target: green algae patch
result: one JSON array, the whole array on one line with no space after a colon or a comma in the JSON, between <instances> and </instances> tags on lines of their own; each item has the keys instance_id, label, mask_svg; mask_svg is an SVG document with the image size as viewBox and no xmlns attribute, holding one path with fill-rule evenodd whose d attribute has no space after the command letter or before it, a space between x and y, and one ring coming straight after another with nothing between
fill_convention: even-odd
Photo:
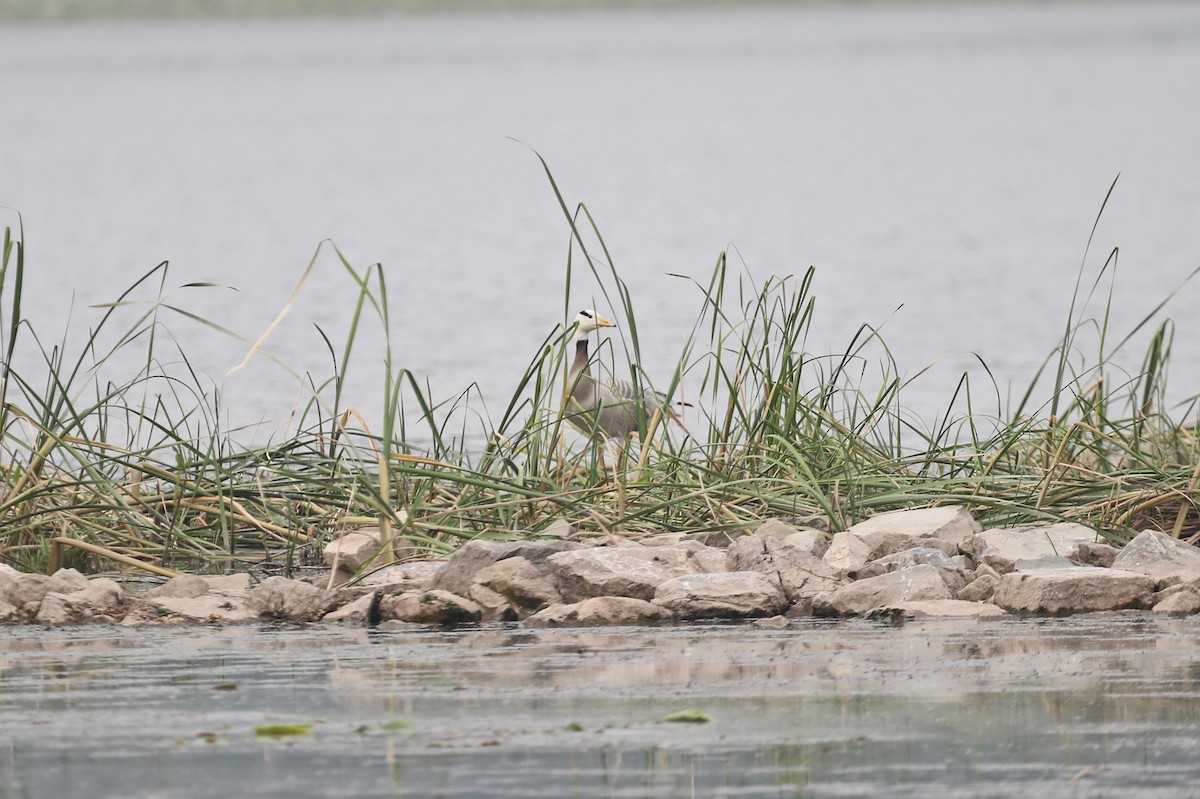
<instances>
[{"instance_id":1,"label":"green algae patch","mask_svg":"<svg viewBox=\"0 0 1200 799\"><path fill-rule=\"evenodd\" d=\"M259 737L278 738L291 736L308 735L312 730L313 724L309 723L300 723L296 724L282 724L257 726L253 728L255 733Z\"/></svg>"},{"instance_id":2,"label":"green algae patch","mask_svg":"<svg viewBox=\"0 0 1200 799\"><path fill-rule=\"evenodd\" d=\"M674 712L668 715L662 719L663 722L674 723L685 723L700 724L712 722L712 718L704 712L693 709Z\"/></svg>"}]
</instances>

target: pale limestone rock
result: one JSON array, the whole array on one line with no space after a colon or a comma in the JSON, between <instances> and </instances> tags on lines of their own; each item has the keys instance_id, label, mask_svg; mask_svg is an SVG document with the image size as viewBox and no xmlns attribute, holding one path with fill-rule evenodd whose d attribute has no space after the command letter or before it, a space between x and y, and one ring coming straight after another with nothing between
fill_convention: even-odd
<instances>
[{"instance_id":1,"label":"pale limestone rock","mask_svg":"<svg viewBox=\"0 0 1200 799\"><path fill-rule=\"evenodd\" d=\"M986 564L1002 574L1013 571L1017 562L1023 560L1035 560L1047 557L1071 557L1077 554L1079 545L1099 543L1099 536L1094 530L1075 523L1060 523L1047 526L1032 526L1008 529L990 529L968 539L960 545L962 550L973 557L976 562Z\"/></svg>"},{"instance_id":2,"label":"pale limestone rock","mask_svg":"<svg viewBox=\"0 0 1200 799\"><path fill-rule=\"evenodd\" d=\"M951 599L939 600L907 601L891 606L917 618L930 617L981 617L1008 616L1008 612L992 604Z\"/></svg>"},{"instance_id":3,"label":"pale limestone rock","mask_svg":"<svg viewBox=\"0 0 1200 799\"><path fill-rule=\"evenodd\" d=\"M562 599L552 580L528 559L519 556L502 560L479 571L476 575L476 584L482 585L503 596L526 615L539 610L549 605L559 603Z\"/></svg>"},{"instance_id":4,"label":"pale limestone rock","mask_svg":"<svg viewBox=\"0 0 1200 799\"><path fill-rule=\"evenodd\" d=\"M19 615L19 608L0 596L0 622L15 620Z\"/></svg>"},{"instance_id":5,"label":"pale limestone rock","mask_svg":"<svg viewBox=\"0 0 1200 799\"><path fill-rule=\"evenodd\" d=\"M933 547L918 547L899 552L871 561L857 573L857 579L865 579L911 567L917 565L926 564L936 567L953 595L964 587L968 581L966 573L956 565L954 561L941 550Z\"/></svg>"},{"instance_id":6,"label":"pale limestone rock","mask_svg":"<svg viewBox=\"0 0 1200 799\"><path fill-rule=\"evenodd\" d=\"M480 621L516 621L520 616L517 609L506 596L480 583L473 583L469 590L467 598L478 605L481 611Z\"/></svg>"},{"instance_id":7,"label":"pale limestone rock","mask_svg":"<svg viewBox=\"0 0 1200 799\"><path fill-rule=\"evenodd\" d=\"M159 597L192 598L202 595L209 590L209 585L203 578L192 575L184 574L171 578L166 582L147 591L142 595L142 599L151 599Z\"/></svg>"},{"instance_id":8,"label":"pale limestone rock","mask_svg":"<svg viewBox=\"0 0 1200 799\"><path fill-rule=\"evenodd\" d=\"M8 602L12 591L16 590L17 582L17 578L21 574L10 567L5 566L6 571L0 571L0 601Z\"/></svg>"},{"instance_id":9,"label":"pale limestone rock","mask_svg":"<svg viewBox=\"0 0 1200 799\"><path fill-rule=\"evenodd\" d=\"M211 623L238 623L258 621L258 612L247 607L245 593L211 591L196 597L155 597L141 604L158 608L159 612L193 621ZM139 613L135 618L145 621L147 614ZM134 623L127 616L127 622Z\"/></svg>"},{"instance_id":10,"label":"pale limestone rock","mask_svg":"<svg viewBox=\"0 0 1200 799\"><path fill-rule=\"evenodd\" d=\"M327 612L333 605L332 597L320 589L302 581L275 576L267 579L248 593L246 603L249 608L256 611L265 618L295 621L311 621L319 618Z\"/></svg>"},{"instance_id":11,"label":"pale limestone rock","mask_svg":"<svg viewBox=\"0 0 1200 799\"><path fill-rule=\"evenodd\" d=\"M752 623L754 626L762 629L777 630L786 629L790 624L790 620L785 616L779 615L769 617L756 619Z\"/></svg>"},{"instance_id":12,"label":"pale limestone rock","mask_svg":"<svg viewBox=\"0 0 1200 799\"><path fill-rule=\"evenodd\" d=\"M639 539L639 543L648 547L675 547L684 542L685 538L684 533L674 532L672 533L663 533ZM691 543L701 543L699 542L688 542Z\"/></svg>"},{"instance_id":13,"label":"pale limestone rock","mask_svg":"<svg viewBox=\"0 0 1200 799\"><path fill-rule=\"evenodd\" d=\"M696 571L710 573L727 571L727 553L725 549L715 547L700 545L700 549L688 550L688 557Z\"/></svg>"},{"instance_id":14,"label":"pale limestone rock","mask_svg":"<svg viewBox=\"0 0 1200 799\"><path fill-rule=\"evenodd\" d=\"M654 594L653 603L670 610L681 619L716 618L741 618L777 615L788 607L788 601L779 585L758 571L693 574L674 578L661 583Z\"/></svg>"},{"instance_id":15,"label":"pale limestone rock","mask_svg":"<svg viewBox=\"0 0 1200 799\"><path fill-rule=\"evenodd\" d=\"M446 561L421 560L401 563L385 567L366 574L358 583L362 587L377 588L389 593L401 593L412 590L427 590L433 588L433 584L437 577L446 567Z\"/></svg>"},{"instance_id":16,"label":"pale limestone rock","mask_svg":"<svg viewBox=\"0 0 1200 799\"><path fill-rule=\"evenodd\" d=\"M18 607L29 605L36 607L48 593L68 594L86 588L88 581L84 576L74 569L61 569L51 576L34 573L18 573L8 591L8 601Z\"/></svg>"},{"instance_id":17,"label":"pale limestone rock","mask_svg":"<svg viewBox=\"0 0 1200 799\"><path fill-rule=\"evenodd\" d=\"M568 538L576 534L577 530L576 526L562 518L554 520L549 526L536 534L540 537L547 538L556 538L563 539Z\"/></svg>"},{"instance_id":18,"label":"pale limestone rock","mask_svg":"<svg viewBox=\"0 0 1200 799\"><path fill-rule=\"evenodd\" d=\"M349 531L330 541L323 550L323 562L332 568L335 564L349 571L356 571L372 560L381 550L381 535L378 528L367 528L362 531Z\"/></svg>"},{"instance_id":19,"label":"pale limestone rock","mask_svg":"<svg viewBox=\"0 0 1200 799\"><path fill-rule=\"evenodd\" d=\"M554 554L546 560L556 586L564 601L570 603L601 596L622 596L650 600L659 585L669 579L694 572L695 568L684 551L670 548L647 548L602 547Z\"/></svg>"},{"instance_id":20,"label":"pale limestone rock","mask_svg":"<svg viewBox=\"0 0 1200 799\"><path fill-rule=\"evenodd\" d=\"M836 533L822 559L836 574L853 578L870 562L886 556L907 550L921 545L922 541L916 537L887 530L869 530L863 534L847 531Z\"/></svg>"},{"instance_id":21,"label":"pale limestone rock","mask_svg":"<svg viewBox=\"0 0 1200 799\"><path fill-rule=\"evenodd\" d=\"M898 533L916 538L932 538L958 545L973 535L977 534L983 529L965 507L953 505L930 508L894 511L877 515L852 526L849 531L859 535L881 532Z\"/></svg>"},{"instance_id":22,"label":"pale limestone rock","mask_svg":"<svg viewBox=\"0 0 1200 799\"><path fill-rule=\"evenodd\" d=\"M475 575L482 569L502 560L513 557L522 557L537 565L544 563L548 557L557 553L580 549L582 545L576 542L555 540L499 542L476 539L466 543L454 552L443 568L433 579L432 588L464 596L475 581Z\"/></svg>"},{"instance_id":23,"label":"pale limestone rock","mask_svg":"<svg viewBox=\"0 0 1200 799\"><path fill-rule=\"evenodd\" d=\"M66 594L85 589L89 583L88 579L75 569L60 569L50 576L53 586L52 590L58 593Z\"/></svg>"},{"instance_id":24,"label":"pale limestone rock","mask_svg":"<svg viewBox=\"0 0 1200 799\"><path fill-rule=\"evenodd\" d=\"M783 544L796 548L813 556L819 558L823 557L830 545L830 539L825 532L816 529L806 528L789 534L783 538Z\"/></svg>"},{"instance_id":25,"label":"pale limestone rock","mask_svg":"<svg viewBox=\"0 0 1200 799\"><path fill-rule=\"evenodd\" d=\"M667 622L674 620L674 615L667 609L643 600L625 597L606 596L588 599L578 603L551 606L529 617L522 622L523 626L539 627L629 626Z\"/></svg>"},{"instance_id":26,"label":"pale limestone rock","mask_svg":"<svg viewBox=\"0 0 1200 799\"><path fill-rule=\"evenodd\" d=\"M1154 588L1154 581L1147 576L1123 570L1073 566L1067 568L1005 573L996 589L993 603L1011 612L1062 615L1074 613L1150 607Z\"/></svg>"},{"instance_id":27,"label":"pale limestone rock","mask_svg":"<svg viewBox=\"0 0 1200 799\"><path fill-rule=\"evenodd\" d=\"M1106 568L1112 567L1120 550L1106 543L1082 543L1077 546L1075 554L1071 559L1076 565L1102 567Z\"/></svg>"},{"instance_id":28,"label":"pale limestone rock","mask_svg":"<svg viewBox=\"0 0 1200 799\"><path fill-rule=\"evenodd\" d=\"M1135 572L1152 577L1160 587L1200 579L1200 550L1165 533L1147 530L1138 534L1119 552L1112 563L1112 568Z\"/></svg>"},{"instance_id":29,"label":"pale limestone rock","mask_svg":"<svg viewBox=\"0 0 1200 799\"><path fill-rule=\"evenodd\" d=\"M1000 578L991 574L984 574L977 577L957 592L957 599L974 602L989 602L992 598L999 583Z\"/></svg>"},{"instance_id":30,"label":"pale limestone rock","mask_svg":"<svg viewBox=\"0 0 1200 799\"><path fill-rule=\"evenodd\" d=\"M1152 608L1153 612L1183 615L1188 615L1200 612L1200 593L1190 588L1186 588L1182 590L1174 592L1154 604Z\"/></svg>"},{"instance_id":31,"label":"pale limestone rock","mask_svg":"<svg viewBox=\"0 0 1200 799\"><path fill-rule=\"evenodd\" d=\"M235 574L207 576L202 577L210 591L230 593L237 593L249 591L251 587L250 575L244 572Z\"/></svg>"},{"instance_id":32,"label":"pale limestone rock","mask_svg":"<svg viewBox=\"0 0 1200 799\"><path fill-rule=\"evenodd\" d=\"M466 598L444 590L433 589L428 591L414 591L395 596L384 597L379 610L383 619L424 624L448 626L479 621L483 612L478 604Z\"/></svg>"},{"instance_id":33,"label":"pale limestone rock","mask_svg":"<svg viewBox=\"0 0 1200 799\"><path fill-rule=\"evenodd\" d=\"M87 618L84 609L68 600L65 595L52 592L46 594L41 601L34 621L39 624L50 626L57 626L80 623Z\"/></svg>"},{"instance_id":34,"label":"pale limestone rock","mask_svg":"<svg viewBox=\"0 0 1200 799\"><path fill-rule=\"evenodd\" d=\"M124 601L124 590L112 579L96 579L89 582L85 579L83 588L69 593L51 592L43 596L34 621L40 624L55 625L77 623L91 619L102 614L106 615L119 612ZM69 585L78 585L80 581L73 579L62 581Z\"/></svg>"},{"instance_id":35,"label":"pale limestone rock","mask_svg":"<svg viewBox=\"0 0 1200 799\"><path fill-rule=\"evenodd\" d=\"M952 599L951 593L936 567L923 564L851 583L834 591L818 595L813 601L813 614L825 616L858 615L882 608L891 607L906 601Z\"/></svg>"},{"instance_id":36,"label":"pale limestone rock","mask_svg":"<svg viewBox=\"0 0 1200 799\"><path fill-rule=\"evenodd\" d=\"M348 622L361 624L366 622L372 604L375 598L374 593L367 593L348 603L322 616L320 621L324 623L331 623Z\"/></svg>"},{"instance_id":37,"label":"pale limestone rock","mask_svg":"<svg viewBox=\"0 0 1200 799\"><path fill-rule=\"evenodd\" d=\"M756 571L765 574L780 585L791 603L801 602L823 592L832 590L840 586L844 581L820 558L786 543L787 535L760 537L757 532L734 542L727 550L726 572Z\"/></svg>"}]
</instances>

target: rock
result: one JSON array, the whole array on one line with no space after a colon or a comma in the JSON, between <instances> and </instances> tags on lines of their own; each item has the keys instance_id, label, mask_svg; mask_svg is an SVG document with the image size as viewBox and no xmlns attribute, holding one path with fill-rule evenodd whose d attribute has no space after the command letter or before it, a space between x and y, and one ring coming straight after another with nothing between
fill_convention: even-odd
<instances>
[{"instance_id":1,"label":"rock","mask_svg":"<svg viewBox=\"0 0 1200 799\"><path fill-rule=\"evenodd\" d=\"M674 615L667 609L643 600L625 597L606 596L588 599L578 603L551 606L525 619L522 624L529 627L617 626L628 626L668 622L674 620Z\"/></svg>"},{"instance_id":2,"label":"rock","mask_svg":"<svg viewBox=\"0 0 1200 799\"><path fill-rule=\"evenodd\" d=\"M556 538L563 539L568 538L576 534L577 530L576 526L563 519L557 519L545 528L537 533L538 536L545 538Z\"/></svg>"},{"instance_id":3,"label":"rock","mask_svg":"<svg viewBox=\"0 0 1200 799\"><path fill-rule=\"evenodd\" d=\"M1013 572L1027 573L1052 570L1070 569L1077 565L1071 559L1060 556L1049 556L1038 558L1017 560L1013 567Z\"/></svg>"},{"instance_id":4,"label":"rock","mask_svg":"<svg viewBox=\"0 0 1200 799\"><path fill-rule=\"evenodd\" d=\"M649 601L660 584L672 578L694 573L695 569L684 551L668 548L645 548L606 547L563 552L552 555L546 560L556 587L564 600L569 603L600 596L625 596Z\"/></svg>"},{"instance_id":5,"label":"rock","mask_svg":"<svg viewBox=\"0 0 1200 799\"><path fill-rule=\"evenodd\" d=\"M727 550L715 547L700 545L699 549L687 550L689 560L697 572L714 573L727 571Z\"/></svg>"},{"instance_id":6,"label":"rock","mask_svg":"<svg viewBox=\"0 0 1200 799\"><path fill-rule=\"evenodd\" d=\"M360 624L366 623L371 605L375 598L374 593L367 593L348 603L322 616L320 621L324 623L333 623L350 622Z\"/></svg>"},{"instance_id":7,"label":"rock","mask_svg":"<svg viewBox=\"0 0 1200 799\"><path fill-rule=\"evenodd\" d=\"M560 603L562 598L551 579L526 558L518 556L502 560L479 571L476 575L476 584L484 586L501 595L524 615L528 615L552 604Z\"/></svg>"},{"instance_id":8,"label":"rock","mask_svg":"<svg viewBox=\"0 0 1200 799\"><path fill-rule=\"evenodd\" d=\"M413 561L391 565L369 573L359 579L358 586L383 589L389 593L401 593L411 590L426 590L431 589L436 578L446 567L446 561L425 561Z\"/></svg>"},{"instance_id":9,"label":"rock","mask_svg":"<svg viewBox=\"0 0 1200 799\"><path fill-rule=\"evenodd\" d=\"M328 543L323 550L323 562L332 568L339 567L353 572L357 571L373 559L381 549L381 534L377 526L359 531L348 531Z\"/></svg>"},{"instance_id":10,"label":"rock","mask_svg":"<svg viewBox=\"0 0 1200 799\"><path fill-rule=\"evenodd\" d=\"M949 556L939 549L931 547L917 547L888 555L870 562L857 573L857 579L866 579L917 565L926 564L936 567L952 594L956 593L968 583L967 575Z\"/></svg>"},{"instance_id":11,"label":"rock","mask_svg":"<svg viewBox=\"0 0 1200 799\"><path fill-rule=\"evenodd\" d=\"M676 546L684 541L684 533L663 533L647 537L639 540L640 545L651 547L661 547ZM692 543L699 544L700 542L689 541L688 543Z\"/></svg>"},{"instance_id":12,"label":"rock","mask_svg":"<svg viewBox=\"0 0 1200 799\"><path fill-rule=\"evenodd\" d=\"M207 576L202 577L210 591L222 593L238 594L249 591L251 587L250 575L244 572L235 574Z\"/></svg>"},{"instance_id":13,"label":"rock","mask_svg":"<svg viewBox=\"0 0 1200 799\"><path fill-rule=\"evenodd\" d=\"M447 626L480 621L482 609L473 601L444 590L433 589L425 592L407 592L398 596L383 597L380 607L383 620L395 620L414 623Z\"/></svg>"},{"instance_id":14,"label":"rock","mask_svg":"<svg viewBox=\"0 0 1200 799\"><path fill-rule=\"evenodd\" d=\"M514 621L520 618L518 611L506 596L480 583L473 583L469 590L467 598L474 602L480 607L481 613L480 620L485 622L498 621Z\"/></svg>"},{"instance_id":15,"label":"rock","mask_svg":"<svg viewBox=\"0 0 1200 799\"><path fill-rule=\"evenodd\" d=\"M723 549L728 547L735 541L749 534L747 530L740 529L727 531L704 531L685 535L684 539L696 541L707 546Z\"/></svg>"},{"instance_id":16,"label":"rock","mask_svg":"<svg viewBox=\"0 0 1200 799\"><path fill-rule=\"evenodd\" d=\"M1000 577L989 574L984 574L977 577L957 592L957 599L972 602L987 602L991 600L999 583Z\"/></svg>"},{"instance_id":17,"label":"rock","mask_svg":"<svg viewBox=\"0 0 1200 799\"><path fill-rule=\"evenodd\" d=\"M852 526L848 531L860 536L881 532L896 533L919 539L937 539L957 546L972 536L981 532L982 528L964 506L948 505L940 507L894 511L877 515Z\"/></svg>"},{"instance_id":18,"label":"rock","mask_svg":"<svg viewBox=\"0 0 1200 799\"><path fill-rule=\"evenodd\" d=\"M741 618L777 615L786 609L789 603L780 586L758 571L692 574L666 580L655 591L653 603L670 610L678 617L684 619L713 618Z\"/></svg>"},{"instance_id":19,"label":"rock","mask_svg":"<svg viewBox=\"0 0 1200 799\"><path fill-rule=\"evenodd\" d=\"M864 533L845 531L836 533L822 559L837 574L854 579L868 562L921 545L916 537L887 530L872 530Z\"/></svg>"},{"instance_id":20,"label":"rock","mask_svg":"<svg viewBox=\"0 0 1200 799\"><path fill-rule=\"evenodd\" d=\"M0 596L0 622L11 621L18 618L20 609Z\"/></svg>"},{"instance_id":21,"label":"rock","mask_svg":"<svg viewBox=\"0 0 1200 799\"><path fill-rule=\"evenodd\" d=\"M1011 612L1062 615L1074 613L1150 607L1155 582L1147 576L1122 570L1073 566L1066 568L1006 573L997 586L993 600L995 604Z\"/></svg>"},{"instance_id":22,"label":"rock","mask_svg":"<svg viewBox=\"0 0 1200 799\"><path fill-rule=\"evenodd\" d=\"M303 581L274 576L265 580L247 594L246 605L264 618L293 621L309 621L317 619L324 615L333 605L332 597L322 590Z\"/></svg>"},{"instance_id":23,"label":"rock","mask_svg":"<svg viewBox=\"0 0 1200 799\"><path fill-rule=\"evenodd\" d=\"M902 602L922 600L945 600L953 598L937 567L923 564L858 581L829 592L818 595L813 601L813 615L828 616L859 615L884 607L893 607Z\"/></svg>"},{"instance_id":24,"label":"rock","mask_svg":"<svg viewBox=\"0 0 1200 799\"><path fill-rule=\"evenodd\" d=\"M726 570L730 572L755 571L765 574L781 586L789 602L797 603L823 592L834 590L844 583L834 571L820 558L786 543L787 536L761 537L756 533L733 542L727 551Z\"/></svg>"},{"instance_id":25,"label":"rock","mask_svg":"<svg viewBox=\"0 0 1200 799\"><path fill-rule=\"evenodd\" d=\"M1181 615L1187 615L1200 612L1200 593L1190 588L1186 588L1175 592L1153 604L1152 611L1156 613L1165 613Z\"/></svg>"},{"instance_id":26,"label":"rock","mask_svg":"<svg viewBox=\"0 0 1200 799\"><path fill-rule=\"evenodd\" d=\"M992 604L987 604L976 602L951 599L939 600L911 601L899 603L891 606L917 618L930 617L982 617L1005 616L1009 615L1006 611Z\"/></svg>"},{"instance_id":27,"label":"rock","mask_svg":"<svg viewBox=\"0 0 1200 799\"><path fill-rule=\"evenodd\" d=\"M979 563L988 565L1003 574L1013 571L1018 560L1034 560L1046 557L1071 557L1076 555L1080 544L1093 544L1098 542L1099 536L1094 530L1075 523L1060 523L1047 526L1031 526L1008 529L990 529L969 538L960 545L961 549Z\"/></svg>"},{"instance_id":28,"label":"rock","mask_svg":"<svg viewBox=\"0 0 1200 799\"><path fill-rule=\"evenodd\" d=\"M790 624L790 620L785 615L778 615L769 617L756 619L752 622L754 626L763 629L775 630L786 629Z\"/></svg>"},{"instance_id":29,"label":"rock","mask_svg":"<svg viewBox=\"0 0 1200 799\"><path fill-rule=\"evenodd\" d=\"M570 541L551 540L545 541L522 541L500 542L476 539L464 544L450 557L445 566L433 579L432 588L464 596L475 581L475 575L482 569L504 559L518 556L539 565L552 555L582 548L581 544Z\"/></svg>"},{"instance_id":30,"label":"rock","mask_svg":"<svg viewBox=\"0 0 1200 799\"><path fill-rule=\"evenodd\" d=\"M15 577L9 575L13 581L7 589L7 598L10 603L18 607L29 605L37 606L48 593L69 594L87 587L88 581L84 576L74 569L61 569L51 576L34 573L23 573L17 572Z\"/></svg>"},{"instance_id":31,"label":"rock","mask_svg":"<svg viewBox=\"0 0 1200 799\"><path fill-rule=\"evenodd\" d=\"M1138 534L1116 556L1112 563L1112 568L1135 572L1151 577L1161 587L1183 582L1191 582L1200 578L1200 550L1165 533L1147 530Z\"/></svg>"},{"instance_id":32,"label":"rock","mask_svg":"<svg viewBox=\"0 0 1200 799\"><path fill-rule=\"evenodd\" d=\"M1107 568L1113 566L1114 561L1120 550L1106 543L1082 543L1077 546L1075 554L1071 559L1076 565L1091 566Z\"/></svg>"},{"instance_id":33,"label":"rock","mask_svg":"<svg viewBox=\"0 0 1200 799\"><path fill-rule=\"evenodd\" d=\"M197 576L184 574L171 578L166 582L142 594L142 599L151 599L159 597L192 598L203 595L209 590L209 584L203 579Z\"/></svg>"},{"instance_id":34,"label":"rock","mask_svg":"<svg viewBox=\"0 0 1200 799\"><path fill-rule=\"evenodd\" d=\"M34 621L40 624L57 625L78 623L95 617L99 615L119 612L124 599L124 590L112 579L96 579L89 582L84 578L84 588L68 593L50 592L43 597ZM64 582L70 585L79 585L79 580L69 579Z\"/></svg>"},{"instance_id":35,"label":"rock","mask_svg":"<svg viewBox=\"0 0 1200 799\"><path fill-rule=\"evenodd\" d=\"M821 559L830 546L830 537L822 531L813 529L803 529L789 534L783 538L783 544L793 547Z\"/></svg>"},{"instance_id":36,"label":"rock","mask_svg":"<svg viewBox=\"0 0 1200 799\"><path fill-rule=\"evenodd\" d=\"M127 615L125 623L132 624L173 615L186 620L208 623L237 623L258 621L258 612L247 607L245 592L225 592L212 591L196 597L156 597L139 604L153 608L149 613L143 612Z\"/></svg>"}]
</instances>

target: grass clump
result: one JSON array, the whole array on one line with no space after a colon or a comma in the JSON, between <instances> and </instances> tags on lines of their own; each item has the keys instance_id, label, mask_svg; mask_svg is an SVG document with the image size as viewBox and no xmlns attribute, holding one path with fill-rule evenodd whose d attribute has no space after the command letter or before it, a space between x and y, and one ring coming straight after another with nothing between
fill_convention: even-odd
<instances>
[{"instance_id":1,"label":"grass clump","mask_svg":"<svg viewBox=\"0 0 1200 799\"><path fill-rule=\"evenodd\" d=\"M374 429L347 404L346 379L362 329L375 323L388 343L393 328L387 286L379 264L360 271L326 244L359 292L343 344L321 332L334 366L325 381L313 381L294 433L267 446L244 446L224 424L219 390L188 366L161 317L187 313L166 292L168 265L161 263L106 308L81 349L45 344L20 312L25 260L23 229L5 230L0 276L0 559L23 568L142 569L161 574L267 567L288 573L319 558L320 547L346 529L373 524L422 553L446 552L466 538L532 536L562 518L586 530L627 534L746 528L766 518L823 515L837 530L880 511L950 503L966 505L989 526L1071 519L1096 528L1117 544L1147 526L1187 538L1200 534L1200 459L1194 398L1167 412L1166 387L1174 325L1158 319L1162 304L1115 345L1107 328L1118 252L1111 253L1087 290L1077 288L1060 341L1019 399L1003 413L984 414L966 373L943 413L930 425L901 405L901 373L876 329L864 324L839 355L815 355L805 346L816 315L812 272L758 283L731 271L723 252L706 281L695 282L698 315L672 372L655 386L643 369L634 303L586 206L570 207L549 178L570 229L562 323L545 337L498 414L492 414L473 388L447 400L435 400L384 345L383 416ZM672 412L645 419L640 435L602 464L601 452L562 424L575 307L570 288L578 272L598 286L621 333L601 346L596 367L630 375L635 383L696 406L685 421ZM1151 337L1139 370L1126 375L1113 360L1145 328ZM105 367L117 352L143 352L136 373L116 382ZM39 378L29 378L12 367L19 343L40 357ZM1107 280L1108 296L1100 319L1085 315ZM1078 346L1085 333L1098 343L1090 362ZM177 368L165 366L158 352L171 346ZM387 546L371 568L393 557Z\"/></svg>"}]
</instances>

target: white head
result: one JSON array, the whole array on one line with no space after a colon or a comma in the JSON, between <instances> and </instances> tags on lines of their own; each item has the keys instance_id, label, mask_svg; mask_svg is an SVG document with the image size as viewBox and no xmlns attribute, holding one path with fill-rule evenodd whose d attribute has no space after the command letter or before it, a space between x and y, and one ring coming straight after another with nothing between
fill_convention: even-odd
<instances>
[{"instance_id":1,"label":"white head","mask_svg":"<svg viewBox=\"0 0 1200 799\"><path fill-rule=\"evenodd\" d=\"M577 329L575 337L576 341L584 340L592 332L603 327L617 327L614 323L601 316L592 309L588 309L580 312L576 318L576 325Z\"/></svg>"}]
</instances>

